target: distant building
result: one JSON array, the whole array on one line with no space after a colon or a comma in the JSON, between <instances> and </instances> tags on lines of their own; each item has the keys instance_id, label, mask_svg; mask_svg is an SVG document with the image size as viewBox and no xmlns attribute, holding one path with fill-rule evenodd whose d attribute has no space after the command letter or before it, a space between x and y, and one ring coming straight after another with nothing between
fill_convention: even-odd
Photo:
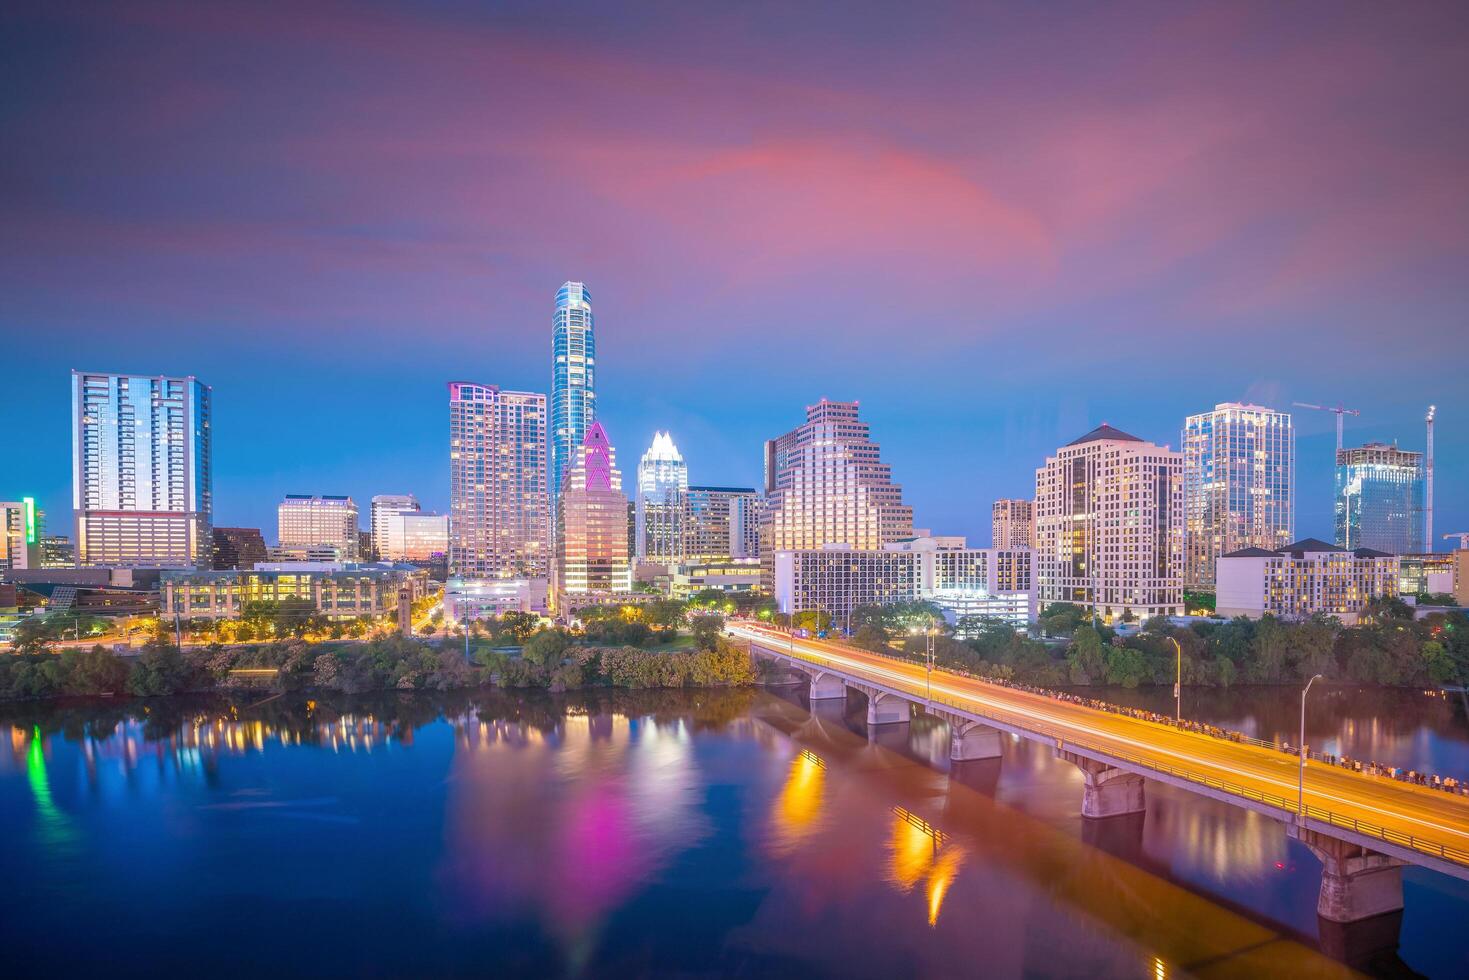
<instances>
[{"instance_id":1,"label":"distant building","mask_svg":"<svg viewBox=\"0 0 1469 980\"><path fill-rule=\"evenodd\" d=\"M338 622L364 616L389 616L397 611L400 591L407 588L412 600L427 594L428 572L415 567L331 562L270 564L250 570L164 571L161 581L163 615L186 618L238 619L250 602L308 599L315 603L318 612Z\"/></svg>"},{"instance_id":2,"label":"distant building","mask_svg":"<svg viewBox=\"0 0 1469 980\"><path fill-rule=\"evenodd\" d=\"M34 497L26 497L16 501L0 501L0 570L38 568L42 566L41 537Z\"/></svg>"},{"instance_id":3,"label":"distant building","mask_svg":"<svg viewBox=\"0 0 1469 980\"><path fill-rule=\"evenodd\" d=\"M1036 579L1039 605L1061 602L1077 604L1110 621L1131 615L1141 620L1157 615L1183 615L1183 456L1105 424L1063 447L1036 472Z\"/></svg>"},{"instance_id":4,"label":"distant building","mask_svg":"<svg viewBox=\"0 0 1469 980\"><path fill-rule=\"evenodd\" d=\"M1214 587L1214 566L1219 555L1250 547L1281 549L1293 539L1294 433L1290 414L1255 405L1222 402L1211 411L1187 417L1183 431L1185 535L1185 587L1207 591Z\"/></svg>"},{"instance_id":5,"label":"distant building","mask_svg":"<svg viewBox=\"0 0 1469 980\"><path fill-rule=\"evenodd\" d=\"M554 528L554 513L568 473L574 465L588 429L597 418L595 376L596 350L591 295L583 282L566 281L557 292L553 317L553 371L550 413L550 493Z\"/></svg>"},{"instance_id":6,"label":"distant building","mask_svg":"<svg viewBox=\"0 0 1469 980\"><path fill-rule=\"evenodd\" d=\"M1421 593L1434 594L1452 594L1454 589L1454 553L1441 552L1430 554L1413 554L1399 556L1399 593L1406 596L1415 596Z\"/></svg>"},{"instance_id":7,"label":"distant building","mask_svg":"<svg viewBox=\"0 0 1469 980\"><path fill-rule=\"evenodd\" d=\"M82 566L208 567L212 556L212 477L211 390L193 378L72 372L73 461L73 508L77 563Z\"/></svg>"},{"instance_id":8,"label":"distant building","mask_svg":"<svg viewBox=\"0 0 1469 980\"><path fill-rule=\"evenodd\" d=\"M1350 551L1316 539L1304 539L1279 550L1247 548L1219 557L1215 608L1220 616L1258 618L1267 614L1284 619L1300 620L1321 613L1338 617L1346 624L1355 623L1364 606L1374 599L1397 597L1398 593L1399 558L1366 547Z\"/></svg>"},{"instance_id":9,"label":"distant building","mask_svg":"<svg viewBox=\"0 0 1469 980\"><path fill-rule=\"evenodd\" d=\"M449 520L447 516L410 511L399 511L384 516L379 560L417 564L430 563L443 559L447 553L449 541Z\"/></svg>"},{"instance_id":10,"label":"distant building","mask_svg":"<svg viewBox=\"0 0 1469 980\"><path fill-rule=\"evenodd\" d=\"M637 469L637 488L635 498L635 526L636 556L639 560L664 565L671 565L681 560L684 553L684 496L688 488L687 466L668 432L656 432L651 446L642 456Z\"/></svg>"},{"instance_id":11,"label":"distant building","mask_svg":"<svg viewBox=\"0 0 1469 980\"><path fill-rule=\"evenodd\" d=\"M42 568L71 568L76 565L75 554L75 549L69 537L65 535L47 535L41 540L42 558Z\"/></svg>"},{"instance_id":12,"label":"distant building","mask_svg":"<svg viewBox=\"0 0 1469 980\"><path fill-rule=\"evenodd\" d=\"M421 511L421 505L413 494L383 494L372 496L370 503L370 513L371 555L378 560L388 560L390 556L384 548L387 534L386 521L388 515L399 513L416 513Z\"/></svg>"},{"instance_id":13,"label":"distant building","mask_svg":"<svg viewBox=\"0 0 1469 980\"><path fill-rule=\"evenodd\" d=\"M555 585L555 607L562 611L562 595L629 592L631 588L630 560L627 550L627 500L622 491L621 474L616 467L615 453L601 424L594 421L588 429L574 466L568 471L558 510L558 556Z\"/></svg>"},{"instance_id":14,"label":"distant building","mask_svg":"<svg viewBox=\"0 0 1469 980\"><path fill-rule=\"evenodd\" d=\"M445 617L450 622L459 623L464 621L498 617L507 612L531 613L544 616L548 614L548 583L546 579L450 579L445 586L444 601Z\"/></svg>"},{"instance_id":15,"label":"distant building","mask_svg":"<svg viewBox=\"0 0 1469 980\"><path fill-rule=\"evenodd\" d=\"M1452 553L1454 561L1452 583L1453 587L1452 592L1457 604L1461 606L1469 607L1469 549L1460 548Z\"/></svg>"},{"instance_id":16,"label":"distant building","mask_svg":"<svg viewBox=\"0 0 1469 980\"><path fill-rule=\"evenodd\" d=\"M1034 543L1033 501L1026 499L999 499L992 506L992 547L1006 549L1019 547L1032 548Z\"/></svg>"},{"instance_id":17,"label":"distant building","mask_svg":"<svg viewBox=\"0 0 1469 980\"><path fill-rule=\"evenodd\" d=\"M1335 518L1335 538L1338 546L1351 549L1366 548L1397 555L1432 549L1423 545L1423 521L1426 483L1423 468L1423 454L1380 443L1369 443L1363 447L1342 449L1337 454Z\"/></svg>"},{"instance_id":18,"label":"distant building","mask_svg":"<svg viewBox=\"0 0 1469 980\"><path fill-rule=\"evenodd\" d=\"M331 548L339 561L354 561L358 557L360 546L357 506L350 496L287 494L278 507L278 541L281 549L319 551Z\"/></svg>"},{"instance_id":19,"label":"distant building","mask_svg":"<svg viewBox=\"0 0 1469 980\"><path fill-rule=\"evenodd\" d=\"M213 532L213 552L212 565L215 570L248 569L268 560L268 550L261 531L255 528L225 527L214 527Z\"/></svg>"},{"instance_id":20,"label":"distant building","mask_svg":"<svg viewBox=\"0 0 1469 980\"><path fill-rule=\"evenodd\" d=\"M542 394L508 391L490 385L456 382L449 384L450 432L450 509L449 574L455 578L486 579L549 578L551 563L550 501L548 492L546 396Z\"/></svg>"},{"instance_id":21,"label":"distant building","mask_svg":"<svg viewBox=\"0 0 1469 980\"><path fill-rule=\"evenodd\" d=\"M806 409L806 423L765 444L765 510L762 516L760 548L767 590L773 588L773 555L779 551L808 551L839 543L855 550L871 550L912 534L912 508L902 503L902 487L892 481L890 467L880 461L880 447L871 439L869 426L859 419L857 402L835 402L824 399Z\"/></svg>"},{"instance_id":22,"label":"distant building","mask_svg":"<svg viewBox=\"0 0 1469 980\"><path fill-rule=\"evenodd\" d=\"M685 563L725 562L735 558L758 558L758 513L754 507L759 498L754 488L698 486L688 486L684 494L683 533L684 542L681 550Z\"/></svg>"},{"instance_id":23,"label":"distant building","mask_svg":"<svg viewBox=\"0 0 1469 980\"><path fill-rule=\"evenodd\" d=\"M685 599L701 591L712 590L727 593L747 592L759 589L760 567L757 559L736 560L727 558L723 560L708 560L675 566L669 579L669 590L672 598Z\"/></svg>"}]
</instances>

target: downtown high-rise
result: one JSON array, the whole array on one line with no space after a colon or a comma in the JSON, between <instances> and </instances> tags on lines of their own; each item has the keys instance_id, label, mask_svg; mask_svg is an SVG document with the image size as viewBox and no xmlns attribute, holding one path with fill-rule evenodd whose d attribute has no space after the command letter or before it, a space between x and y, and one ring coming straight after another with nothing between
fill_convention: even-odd
<instances>
[{"instance_id":1,"label":"downtown high-rise","mask_svg":"<svg viewBox=\"0 0 1469 980\"><path fill-rule=\"evenodd\" d=\"M557 292L553 317L553 372L550 413L550 493L553 514L568 471L575 462L589 426L596 420L595 370L595 340L591 296L584 283L568 281Z\"/></svg>"},{"instance_id":2,"label":"downtown high-rise","mask_svg":"<svg viewBox=\"0 0 1469 980\"><path fill-rule=\"evenodd\" d=\"M1185 531L1185 588L1212 590L1215 584L1217 558L1248 547L1276 551L1293 541L1294 433L1290 414L1251 404L1221 403L1212 410L1187 417L1183 430Z\"/></svg>"},{"instance_id":3,"label":"downtown high-rise","mask_svg":"<svg viewBox=\"0 0 1469 980\"><path fill-rule=\"evenodd\" d=\"M1335 537L1337 546L1350 550L1365 548L1395 555L1431 550L1432 542L1424 542L1425 473L1422 453L1376 442L1353 448L1344 448L1338 452L1336 462Z\"/></svg>"},{"instance_id":4,"label":"downtown high-rise","mask_svg":"<svg viewBox=\"0 0 1469 980\"><path fill-rule=\"evenodd\" d=\"M616 465L615 452L601 424L594 421L588 429L565 482L557 510L558 523L555 601L558 609L566 608L565 596L627 593L631 588L630 557L628 551L628 502L622 490L621 474Z\"/></svg>"},{"instance_id":5,"label":"downtown high-rise","mask_svg":"<svg viewBox=\"0 0 1469 980\"><path fill-rule=\"evenodd\" d=\"M1034 547L1034 502L1027 499L999 499L992 504L992 547L1000 549L1027 548Z\"/></svg>"},{"instance_id":6,"label":"downtown high-rise","mask_svg":"<svg viewBox=\"0 0 1469 980\"><path fill-rule=\"evenodd\" d=\"M681 561L684 551L683 535L685 496L688 490L687 466L668 432L656 432L652 444L642 457L637 468L637 483L635 503L635 553L638 560L665 565Z\"/></svg>"},{"instance_id":7,"label":"downtown high-rise","mask_svg":"<svg viewBox=\"0 0 1469 980\"><path fill-rule=\"evenodd\" d=\"M372 497L370 503L370 519L369 524L372 546L372 553L380 559L385 559L389 552L387 545L390 516L405 513L421 513L421 504L413 494L380 494Z\"/></svg>"},{"instance_id":8,"label":"downtown high-rise","mask_svg":"<svg viewBox=\"0 0 1469 980\"><path fill-rule=\"evenodd\" d=\"M286 494L277 509L279 549L281 553L304 556L334 556L334 560L347 562L358 561L360 549L359 511L354 499L345 495Z\"/></svg>"},{"instance_id":9,"label":"downtown high-rise","mask_svg":"<svg viewBox=\"0 0 1469 980\"><path fill-rule=\"evenodd\" d=\"M734 559L753 559L759 557L759 531L760 497L754 488L703 486L689 486L684 495L683 520L683 560L690 562L722 562Z\"/></svg>"},{"instance_id":10,"label":"downtown high-rise","mask_svg":"<svg viewBox=\"0 0 1469 980\"><path fill-rule=\"evenodd\" d=\"M73 515L78 566L209 567L212 549L211 389L192 377L145 376L72 371L72 405Z\"/></svg>"},{"instance_id":11,"label":"downtown high-rise","mask_svg":"<svg viewBox=\"0 0 1469 980\"><path fill-rule=\"evenodd\" d=\"M456 381L449 384L450 452L449 575L471 579L547 579L551 573L551 530L548 488L546 396L536 393L504 391L495 386Z\"/></svg>"}]
</instances>

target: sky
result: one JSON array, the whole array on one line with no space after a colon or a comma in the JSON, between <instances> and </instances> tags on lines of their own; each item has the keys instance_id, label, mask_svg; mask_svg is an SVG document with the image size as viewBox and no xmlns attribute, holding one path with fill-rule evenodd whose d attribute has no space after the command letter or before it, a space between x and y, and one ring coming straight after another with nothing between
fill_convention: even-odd
<instances>
[{"instance_id":1,"label":"sky","mask_svg":"<svg viewBox=\"0 0 1469 980\"><path fill-rule=\"evenodd\" d=\"M1469 273L1469 4L966 4L154 3L99 5L19 0L0 10L0 499L37 495L57 531L70 527L70 369L196 376L213 388L215 524L274 527L284 493L398 493L448 510L448 380L547 391L554 292L568 278L588 283L597 320L599 412L627 474L659 428L671 430L696 484L759 485L764 441L794 427L818 398L856 399L921 526L988 544L991 500L1034 493L1034 470L1059 446L1103 422L1176 449L1184 416L1225 402L1346 404L1348 444L1378 439L1421 450L1427 404L1438 404L1436 531L1469 531ZM1331 537L1333 415L1297 409L1297 535Z\"/></svg>"}]
</instances>

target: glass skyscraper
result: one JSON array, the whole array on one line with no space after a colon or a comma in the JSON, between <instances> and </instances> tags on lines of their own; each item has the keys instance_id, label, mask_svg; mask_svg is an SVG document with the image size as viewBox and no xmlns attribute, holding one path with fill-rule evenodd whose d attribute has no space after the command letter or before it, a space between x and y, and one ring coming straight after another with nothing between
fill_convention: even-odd
<instances>
[{"instance_id":1,"label":"glass skyscraper","mask_svg":"<svg viewBox=\"0 0 1469 980\"><path fill-rule=\"evenodd\" d=\"M193 378L72 372L73 506L77 562L79 566L208 567L212 560L211 389Z\"/></svg>"},{"instance_id":2,"label":"glass skyscraper","mask_svg":"<svg viewBox=\"0 0 1469 980\"><path fill-rule=\"evenodd\" d=\"M1340 450L1337 455L1335 517L1335 544L1349 550L1367 548L1395 555L1413 553L1423 547L1423 530L1425 483L1422 453L1402 450L1384 443L1369 443L1361 447Z\"/></svg>"},{"instance_id":3,"label":"glass skyscraper","mask_svg":"<svg viewBox=\"0 0 1469 980\"><path fill-rule=\"evenodd\" d=\"M595 338L590 294L584 283L568 281L557 292L553 322L553 381L551 395L551 465L549 494L554 510L568 472L574 463L589 427L596 419L595 388Z\"/></svg>"},{"instance_id":4,"label":"glass skyscraper","mask_svg":"<svg viewBox=\"0 0 1469 980\"><path fill-rule=\"evenodd\" d=\"M1218 556L1247 548L1277 551L1293 541L1294 433L1290 414L1255 405L1223 402L1210 411L1187 417L1183 431L1185 527L1185 588L1213 589L1215 581L1215 566Z\"/></svg>"},{"instance_id":5,"label":"glass skyscraper","mask_svg":"<svg viewBox=\"0 0 1469 980\"><path fill-rule=\"evenodd\" d=\"M656 432L652 445L641 458L637 472L635 553L637 558L656 563L671 564L680 561L684 552L683 531L683 516L684 500L688 487L687 466L668 432Z\"/></svg>"},{"instance_id":6,"label":"glass skyscraper","mask_svg":"<svg viewBox=\"0 0 1469 980\"><path fill-rule=\"evenodd\" d=\"M632 588L628 550L628 502L622 491L621 472L617 469L615 453L601 424L591 423L566 478L558 511L558 521L555 602L558 610L564 610L566 595L625 593Z\"/></svg>"}]
</instances>

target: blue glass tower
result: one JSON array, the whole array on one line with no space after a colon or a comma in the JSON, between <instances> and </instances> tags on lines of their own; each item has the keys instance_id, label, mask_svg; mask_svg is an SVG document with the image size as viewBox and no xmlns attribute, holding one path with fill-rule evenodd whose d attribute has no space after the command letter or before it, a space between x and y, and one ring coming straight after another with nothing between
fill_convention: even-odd
<instances>
[{"instance_id":1,"label":"blue glass tower","mask_svg":"<svg viewBox=\"0 0 1469 980\"><path fill-rule=\"evenodd\" d=\"M557 292L553 324L553 380L551 398L551 466L549 494L554 515L566 474L571 468L588 429L595 420L595 341L590 293L583 283L568 281Z\"/></svg>"},{"instance_id":2,"label":"blue glass tower","mask_svg":"<svg viewBox=\"0 0 1469 980\"><path fill-rule=\"evenodd\" d=\"M1367 548L1398 555L1413 553L1423 547L1424 490L1423 454L1380 443L1370 443L1362 447L1340 450L1337 456L1336 487L1336 544L1347 549Z\"/></svg>"}]
</instances>

